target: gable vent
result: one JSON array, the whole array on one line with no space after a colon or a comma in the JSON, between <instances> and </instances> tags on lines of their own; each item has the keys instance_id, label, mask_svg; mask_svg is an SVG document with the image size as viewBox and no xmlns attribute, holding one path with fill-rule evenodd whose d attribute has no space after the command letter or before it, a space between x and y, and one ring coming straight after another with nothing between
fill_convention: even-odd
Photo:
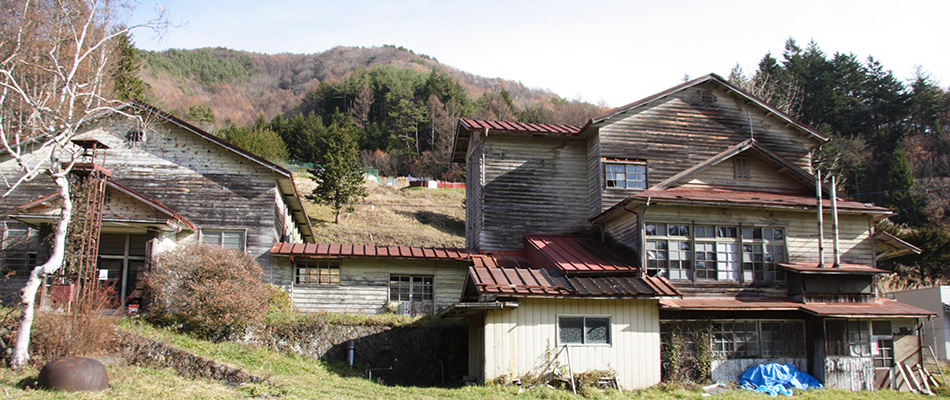
<instances>
[{"instance_id":1,"label":"gable vent","mask_svg":"<svg viewBox=\"0 0 950 400\"><path fill-rule=\"evenodd\" d=\"M741 157L734 158L735 179L751 179L751 171L750 173L748 158Z\"/></svg>"}]
</instances>

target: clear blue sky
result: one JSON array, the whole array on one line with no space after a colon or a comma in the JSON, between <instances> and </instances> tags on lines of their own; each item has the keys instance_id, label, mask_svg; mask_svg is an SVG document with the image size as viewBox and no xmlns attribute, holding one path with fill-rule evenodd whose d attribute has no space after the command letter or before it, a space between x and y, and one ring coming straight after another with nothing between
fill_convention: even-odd
<instances>
[{"instance_id":1,"label":"clear blue sky","mask_svg":"<svg viewBox=\"0 0 950 400\"><path fill-rule=\"evenodd\" d=\"M220 47L266 53L317 53L338 45L371 47L386 44L402 46L473 74L518 81L530 87L549 89L566 98L620 106L682 82L684 75L696 77L712 72L726 76L736 63L750 73L767 51L780 59L785 40L793 36L802 48L813 39L826 53L851 52L863 60L870 55L879 60L901 80L911 79L918 64L937 79L945 90L950 82L950 0L858 1L828 0L768 1L721 0L717 1L503 0L460 1L442 0L347 0L281 1L160 0L156 3L141 2L130 23L140 22L152 16L156 7L162 7L173 22L181 24L157 40L149 30L134 33L135 46L145 49Z\"/></svg>"}]
</instances>

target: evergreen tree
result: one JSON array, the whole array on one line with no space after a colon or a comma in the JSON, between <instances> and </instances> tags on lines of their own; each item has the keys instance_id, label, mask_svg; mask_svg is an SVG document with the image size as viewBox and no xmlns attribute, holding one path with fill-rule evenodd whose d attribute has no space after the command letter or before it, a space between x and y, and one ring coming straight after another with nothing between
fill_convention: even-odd
<instances>
[{"instance_id":1,"label":"evergreen tree","mask_svg":"<svg viewBox=\"0 0 950 400\"><path fill-rule=\"evenodd\" d=\"M286 161L289 155L286 145L279 135L265 126L256 126L252 128L231 125L218 131L218 136L241 148L275 163Z\"/></svg>"},{"instance_id":2,"label":"evergreen tree","mask_svg":"<svg viewBox=\"0 0 950 400\"><path fill-rule=\"evenodd\" d=\"M902 147L898 147L892 152L887 182L887 192L885 196L885 205L896 210L898 214L893 218L896 222L905 223L914 227L926 226L927 218L924 212L924 201L914 193L915 186L911 166Z\"/></svg>"},{"instance_id":3,"label":"evergreen tree","mask_svg":"<svg viewBox=\"0 0 950 400\"><path fill-rule=\"evenodd\" d=\"M147 84L139 78L139 73L141 69L142 63L128 33L124 33L115 37L116 66L112 74L113 89L113 93L116 99L124 101L134 99L141 99Z\"/></svg>"},{"instance_id":4,"label":"evergreen tree","mask_svg":"<svg viewBox=\"0 0 950 400\"><path fill-rule=\"evenodd\" d=\"M358 130L350 118L340 113L333 115L333 122L319 135L315 157L311 160L315 165L310 171L317 186L307 198L315 202L332 206L336 212L335 223L339 224L343 207L361 200L367 195L364 185L363 170L360 164L357 143Z\"/></svg>"}]
</instances>

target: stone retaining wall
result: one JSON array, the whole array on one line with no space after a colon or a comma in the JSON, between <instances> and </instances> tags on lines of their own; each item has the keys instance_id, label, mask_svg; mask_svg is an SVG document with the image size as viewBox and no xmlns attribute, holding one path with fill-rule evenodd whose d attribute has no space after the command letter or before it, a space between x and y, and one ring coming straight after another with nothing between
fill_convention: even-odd
<instances>
[{"instance_id":1,"label":"stone retaining wall","mask_svg":"<svg viewBox=\"0 0 950 400\"><path fill-rule=\"evenodd\" d=\"M242 370L218 363L214 361L139 335L120 331L119 347L126 361L134 365L144 365L174 368L181 376L192 378L206 378L224 382L231 385L263 382L262 378L249 374Z\"/></svg>"}]
</instances>

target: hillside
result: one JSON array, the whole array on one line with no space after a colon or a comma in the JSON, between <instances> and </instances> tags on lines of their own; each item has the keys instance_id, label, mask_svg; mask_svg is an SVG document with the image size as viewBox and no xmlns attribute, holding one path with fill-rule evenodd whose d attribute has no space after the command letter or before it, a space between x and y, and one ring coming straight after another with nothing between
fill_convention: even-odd
<instances>
[{"instance_id":1,"label":"hillside","mask_svg":"<svg viewBox=\"0 0 950 400\"><path fill-rule=\"evenodd\" d=\"M163 106L166 110L183 117L192 106L207 105L214 112L216 126L228 121L241 125L250 125L261 114L268 120L279 114L285 115L294 111L308 91L317 89L321 83L335 83L356 71L378 65L384 65L426 73L434 69L445 73L465 88L470 98L477 98L487 92L507 92L515 103L524 107L533 103L567 102L548 90L529 88L520 83L497 78L480 77L440 63L433 57L417 54L405 48L392 46L374 47L339 47L313 54L262 54L219 48L208 48L191 50L139 51L143 64L142 78L149 86L146 100ZM583 119L600 112L601 108L584 103L589 111L576 116L565 115L564 118Z\"/></svg>"},{"instance_id":2,"label":"hillside","mask_svg":"<svg viewBox=\"0 0 950 400\"><path fill-rule=\"evenodd\" d=\"M424 247L464 247L464 190L452 189L395 188L368 181L367 186L369 194L361 203L354 206L353 212L345 213L340 224L334 224L334 212L331 207L305 202L305 209L311 220L317 243L332 243L415 246ZM314 186L313 180L298 176L295 180L301 195L310 193Z\"/></svg>"}]
</instances>

